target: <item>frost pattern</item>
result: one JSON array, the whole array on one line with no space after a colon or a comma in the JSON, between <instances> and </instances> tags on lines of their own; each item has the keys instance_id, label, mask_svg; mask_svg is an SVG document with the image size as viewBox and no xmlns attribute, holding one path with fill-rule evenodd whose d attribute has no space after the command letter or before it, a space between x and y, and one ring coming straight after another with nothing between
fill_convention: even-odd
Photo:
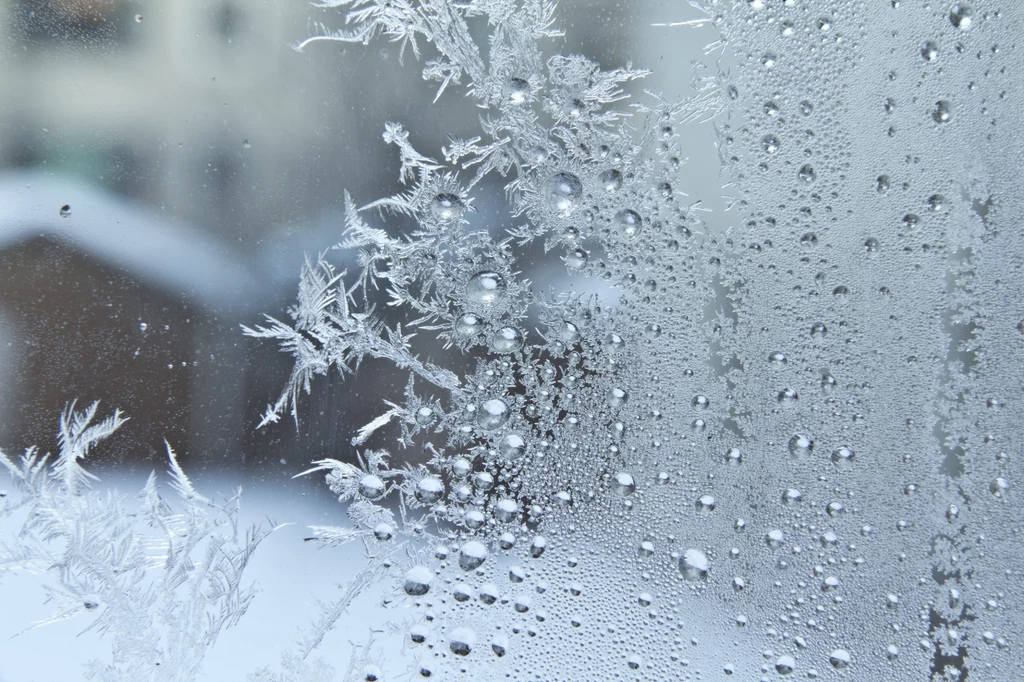
<instances>
[{"instance_id":1,"label":"frost pattern","mask_svg":"<svg viewBox=\"0 0 1024 682\"><path fill-rule=\"evenodd\" d=\"M159 494L156 473L152 473L140 495L140 510L131 512L120 495L89 490L89 482L99 480L79 463L98 443L112 435L126 420L119 412L95 424L97 402L78 412L72 403L62 415L59 432L60 451L54 460L31 447L17 462L0 452L0 463L8 470L21 499L4 498L0 516L23 519L13 542L0 544L0 574L17 571L47 572L54 582L45 588L49 600L57 604L53 616L31 628L78 616L90 619L83 632L95 629L112 641L112 660L89 662L86 678L107 681L180 681L197 679L206 650L213 645L220 632L241 619L255 593L254 587L242 585L242 574L257 545L274 529L237 527L239 493L220 505L197 493L167 443L170 483L179 501L177 510Z\"/></svg>"},{"instance_id":2,"label":"frost pattern","mask_svg":"<svg viewBox=\"0 0 1024 682\"><path fill-rule=\"evenodd\" d=\"M296 359L292 377L260 425L299 413L297 402L315 376L353 373L363 358L380 358L411 374L405 392L352 438L359 466L332 458L313 463L348 509L349 525L312 528L313 540L333 544L361 539L371 557L365 570L316 625L303 654L320 644L364 581L387 575L394 583L395 623L405 630L418 676L451 679L659 679L786 676L956 680L1024 677L1013 639L1022 609L1020 515L1015 496L1022 417L1024 245L1013 218L1024 214L1019 176L1023 142L1012 124L1023 103L1019 91L1021 12L993 5L837 2L825 9L793 0L700 3L723 37L708 53L731 47L734 69L696 80L698 96L680 104L626 98L627 83L646 74L631 67L607 71L579 55L543 55L545 40L556 36L553 4L536 0L405 1L331 0L343 13L346 29L321 28L298 48L322 41L365 43L383 36L424 61L423 78L439 82L437 97L460 88L481 111L479 137L450 140L438 160L414 149L402 125L387 123L383 138L398 148L405 191L358 208L346 194L346 230L337 248L358 254L359 272L336 272L327 251L304 267L290 323L273 319L244 333L277 341ZM686 123L716 119L732 219L727 233L708 229L678 187ZM578 281L597 280L612 288L608 296L536 291L523 273L559 261ZM474 220L474 199L493 192L492 177L504 182L504 234L496 240ZM473 40L472 23L488 25L486 45ZM401 465L384 440L413 455Z\"/></svg>"}]
</instances>

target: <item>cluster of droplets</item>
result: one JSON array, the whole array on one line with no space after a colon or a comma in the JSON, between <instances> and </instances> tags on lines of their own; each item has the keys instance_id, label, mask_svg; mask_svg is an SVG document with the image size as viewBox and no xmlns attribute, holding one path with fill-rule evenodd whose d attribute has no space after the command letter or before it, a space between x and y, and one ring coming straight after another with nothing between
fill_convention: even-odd
<instances>
[{"instance_id":1,"label":"cluster of droplets","mask_svg":"<svg viewBox=\"0 0 1024 682\"><path fill-rule=\"evenodd\" d=\"M604 72L582 57L541 58L525 14L509 17L492 64L472 86L496 147L455 140L445 154L451 173L414 151L395 127L388 132L420 179L414 191L373 204L415 215L421 232L385 247L369 228L349 246L374 246L390 270L376 279L420 329L475 363L448 376L398 352L389 357L418 376L392 413L406 445L423 446L428 463L396 471L382 463L357 475L355 509L380 549L407 547L386 561L397 581L395 602L416 607L406 632L425 678L443 670L563 680L568 664L544 655L562 640L584 671L570 679L667 679L694 674L824 675L852 668L871 678L897 674L913 680L944 662L962 671L966 645L1009 646L996 625L976 636L966 594L976 595L964 567L988 543L976 529L982 503L995 516L1013 499L1012 464L995 434L978 439L975 424L1004 424L1009 387L967 417L986 358L980 347L982 305L960 282L981 286L977 270L996 200L941 169L941 153L1000 101L999 51L984 31L999 26L999 16L959 2L940 9L841 3L831 8L753 0L705 9L735 50L741 68L708 80L715 89L682 107L638 106L647 118L637 135L614 104L635 71ZM678 128L694 111L713 114L720 91L730 105L717 122L734 223L718 231L700 223L676 190L684 150ZM583 300L572 291L540 296L519 271L516 248L536 241L557 254L570 274L609 283L615 301ZM498 243L472 231L475 183L490 170L509 174L509 238ZM989 457L980 487L962 460L998 446L1002 459ZM453 174L460 161L482 174L466 184ZM762 654L739 663L726 641ZM351 486L337 475L332 484L343 498ZM994 605L987 616L996 623L1007 609ZM400 495L401 524L389 510ZM1005 591L985 596L998 606Z\"/></svg>"}]
</instances>

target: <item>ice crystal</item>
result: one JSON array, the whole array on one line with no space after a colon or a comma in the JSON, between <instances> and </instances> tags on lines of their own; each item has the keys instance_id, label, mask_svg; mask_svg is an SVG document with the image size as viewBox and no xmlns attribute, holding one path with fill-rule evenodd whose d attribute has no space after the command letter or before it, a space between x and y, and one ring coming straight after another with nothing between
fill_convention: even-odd
<instances>
[{"instance_id":1,"label":"ice crystal","mask_svg":"<svg viewBox=\"0 0 1024 682\"><path fill-rule=\"evenodd\" d=\"M118 493L88 490L88 482L99 480L79 463L97 444L112 435L126 421L119 412L94 424L98 403L78 412L70 405L60 419L58 456L52 458L31 447L17 462L0 452L0 462L10 475L20 496L5 498L0 517L24 519L12 542L0 543L0 574L18 571L46 572L54 581L44 589L56 607L53 616L31 628L74 617L88 619L84 632L94 629L111 639L112 659L90 662L85 677L104 681L193 680L200 674L204 654L221 632L241 619L256 591L242 583L243 572L257 546L273 528L238 528L239 493L223 503L215 503L196 491L167 443L170 483L179 501L174 505L160 495L156 473L151 474L139 496L140 508L135 512Z\"/></svg>"}]
</instances>

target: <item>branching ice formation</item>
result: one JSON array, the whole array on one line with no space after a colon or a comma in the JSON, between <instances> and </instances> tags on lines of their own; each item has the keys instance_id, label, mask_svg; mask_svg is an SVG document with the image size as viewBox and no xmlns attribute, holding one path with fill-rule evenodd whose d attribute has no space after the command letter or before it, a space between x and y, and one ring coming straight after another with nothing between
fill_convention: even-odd
<instances>
[{"instance_id":1,"label":"branching ice formation","mask_svg":"<svg viewBox=\"0 0 1024 682\"><path fill-rule=\"evenodd\" d=\"M179 503L173 506L159 494L156 473L151 474L139 497L142 509L135 513L117 493L89 491L88 482L99 480L79 463L98 443L111 436L126 420L119 412L95 424L98 402L79 412L71 404L61 417L59 433L60 451L54 460L31 447L17 462L0 452L0 462L11 476L21 499L4 498L0 518L23 518L13 543L0 542L0 575L20 571L47 572L55 581L46 591L57 607L52 617L31 627L80 616L90 620L83 632L95 629L112 640L112 660L90 662L85 676L106 682L181 681L197 679L204 655L224 629L238 623L255 594L255 587L242 585L243 572L259 543L277 527L240 529L237 522L240 490L223 504L214 503L196 491L167 443L170 478Z\"/></svg>"}]
</instances>

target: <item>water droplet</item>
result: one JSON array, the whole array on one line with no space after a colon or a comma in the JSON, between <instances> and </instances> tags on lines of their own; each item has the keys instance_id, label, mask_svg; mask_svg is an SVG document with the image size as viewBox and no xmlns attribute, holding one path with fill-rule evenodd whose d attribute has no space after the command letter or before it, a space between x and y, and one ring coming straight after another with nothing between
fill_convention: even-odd
<instances>
[{"instance_id":1,"label":"water droplet","mask_svg":"<svg viewBox=\"0 0 1024 682\"><path fill-rule=\"evenodd\" d=\"M780 144L779 139L774 135L768 134L761 138L761 146L764 151L769 154L773 154L778 151Z\"/></svg>"},{"instance_id":2,"label":"water droplet","mask_svg":"<svg viewBox=\"0 0 1024 682\"><path fill-rule=\"evenodd\" d=\"M487 306L493 306L502 302L506 294L507 286L502 276L496 272L484 271L476 274L470 279L467 285L467 299L476 304Z\"/></svg>"},{"instance_id":3,"label":"water droplet","mask_svg":"<svg viewBox=\"0 0 1024 682\"><path fill-rule=\"evenodd\" d=\"M576 175L565 172L553 174L546 182L544 188L544 195L549 207L564 216L570 214L581 201L583 194L583 187L581 181Z\"/></svg>"},{"instance_id":4,"label":"water droplet","mask_svg":"<svg viewBox=\"0 0 1024 682\"><path fill-rule=\"evenodd\" d=\"M522 456L526 448L526 444L523 438L516 434L508 434L502 440L500 446L500 453L505 457L511 459L515 459Z\"/></svg>"},{"instance_id":5,"label":"water droplet","mask_svg":"<svg viewBox=\"0 0 1024 682\"><path fill-rule=\"evenodd\" d=\"M506 423L510 415L508 406L503 400L497 399L492 399L484 401L477 413L476 421L479 426L486 430L493 430L498 428Z\"/></svg>"},{"instance_id":6,"label":"water droplet","mask_svg":"<svg viewBox=\"0 0 1024 682\"><path fill-rule=\"evenodd\" d=\"M703 395L697 395L692 399L691 403L693 407L698 409L705 410L710 407L710 399Z\"/></svg>"},{"instance_id":7,"label":"water droplet","mask_svg":"<svg viewBox=\"0 0 1024 682\"><path fill-rule=\"evenodd\" d=\"M469 337L474 335L481 331L482 325L480 318L473 314L468 313L461 316L457 321L455 327L456 332L463 336Z\"/></svg>"},{"instance_id":8,"label":"water droplet","mask_svg":"<svg viewBox=\"0 0 1024 682\"><path fill-rule=\"evenodd\" d=\"M939 58L939 49L937 44L933 41L926 41L921 50L921 54L923 59L930 62Z\"/></svg>"},{"instance_id":9,"label":"water droplet","mask_svg":"<svg viewBox=\"0 0 1024 682\"><path fill-rule=\"evenodd\" d=\"M137 23L142 23L143 19L143 15L137 12L134 16L134 21Z\"/></svg>"},{"instance_id":10,"label":"water droplet","mask_svg":"<svg viewBox=\"0 0 1024 682\"><path fill-rule=\"evenodd\" d=\"M415 418L416 423L423 427L429 426L434 421L434 409L425 406L420 408L416 411Z\"/></svg>"},{"instance_id":11,"label":"water droplet","mask_svg":"<svg viewBox=\"0 0 1024 682\"><path fill-rule=\"evenodd\" d=\"M810 334L812 338L823 338L828 334L828 330L825 324L820 322L815 322L811 327Z\"/></svg>"},{"instance_id":12,"label":"water droplet","mask_svg":"<svg viewBox=\"0 0 1024 682\"><path fill-rule=\"evenodd\" d=\"M610 406L614 408L619 408L623 406L627 403L629 396L627 392L620 388L615 387L609 390L608 395L608 401Z\"/></svg>"},{"instance_id":13,"label":"water droplet","mask_svg":"<svg viewBox=\"0 0 1024 682\"><path fill-rule=\"evenodd\" d=\"M622 175L620 171L616 169L609 169L602 172L599 176L599 184L608 192L614 192L621 188L623 181Z\"/></svg>"},{"instance_id":14,"label":"water droplet","mask_svg":"<svg viewBox=\"0 0 1024 682\"><path fill-rule=\"evenodd\" d=\"M375 500L379 499L385 494L386 486L383 480L379 477L372 474L368 474L361 479L358 485L358 491L361 496L368 500Z\"/></svg>"},{"instance_id":15,"label":"water droplet","mask_svg":"<svg viewBox=\"0 0 1024 682\"><path fill-rule=\"evenodd\" d=\"M851 662L851 656L845 649L834 649L830 655L829 660L830 664L836 669L843 669L848 667Z\"/></svg>"},{"instance_id":16,"label":"water droplet","mask_svg":"<svg viewBox=\"0 0 1024 682\"><path fill-rule=\"evenodd\" d=\"M777 400L780 404L791 404L796 402L799 398L798 394L794 389L786 388L778 393Z\"/></svg>"},{"instance_id":17,"label":"water droplet","mask_svg":"<svg viewBox=\"0 0 1024 682\"><path fill-rule=\"evenodd\" d=\"M443 224L448 224L458 219L463 215L465 207L460 198L456 194L444 192L436 195L431 201L429 206L430 214L439 222Z\"/></svg>"},{"instance_id":18,"label":"water droplet","mask_svg":"<svg viewBox=\"0 0 1024 682\"><path fill-rule=\"evenodd\" d=\"M790 655L782 655L777 658L775 665L776 671L781 675L790 675L794 670L796 665L795 658Z\"/></svg>"},{"instance_id":19,"label":"water droplet","mask_svg":"<svg viewBox=\"0 0 1024 682\"><path fill-rule=\"evenodd\" d=\"M932 212L940 212L945 208L946 200L942 194L932 194L927 200L927 205Z\"/></svg>"},{"instance_id":20,"label":"water droplet","mask_svg":"<svg viewBox=\"0 0 1024 682\"><path fill-rule=\"evenodd\" d=\"M740 449L734 447L727 450L724 457L725 463L731 466L739 466L743 461L743 455Z\"/></svg>"},{"instance_id":21,"label":"water droplet","mask_svg":"<svg viewBox=\"0 0 1024 682\"><path fill-rule=\"evenodd\" d=\"M802 502L802 493L798 489L792 488L788 488L783 492L782 499L782 503L786 506L795 506L801 502Z\"/></svg>"},{"instance_id":22,"label":"water droplet","mask_svg":"<svg viewBox=\"0 0 1024 682\"><path fill-rule=\"evenodd\" d=\"M70 217L71 213L71 208L69 204L65 204L59 209L59 213L60 217L65 218Z\"/></svg>"},{"instance_id":23,"label":"water droplet","mask_svg":"<svg viewBox=\"0 0 1024 682\"><path fill-rule=\"evenodd\" d=\"M477 472L472 479L473 485L482 491L490 490L494 484L494 476L488 472Z\"/></svg>"},{"instance_id":24,"label":"water droplet","mask_svg":"<svg viewBox=\"0 0 1024 682\"><path fill-rule=\"evenodd\" d=\"M849 464L854 460L855 454L853 450L846 445L836 448L831 455L832 462L838 466L845 466Z\"/></svg>"},{"instance_id":25,"label":"water droplet","mask_svg":"<svg viewBox=\"0 0 1024 682\"><path fill-rule=\"evenodd\" d=\"M935 107L932 114L933 120L938 123L947 123L952 119L953 113L953 108L951 103L945 100L940 100L935 103Z\"/></svg>"},{"instance_id":26,"label":"water droplet","mask_svg":"<svg viewBox=\"0 0 1024 682\"><path fill-rule=\"evenodd\" d=\"M482 565L489 555L487 549L480 541L472 540L463 544L460 549L459 558L459 565L465 571L470 571L475 569Z\"/></svg>"},{"instance_id":27,"label":"water droplet","mask_svg":"<svg viewBox=\"0 0 1024 682\"><path fill-rule=\"evenodd\" d=\"M816 173L813 167L809 164L805 164L798 170L798 178L805 183L809 184L814 182L816 179Z\"/></svg>"},{"instance_id":28,"label":"water droplet","mask_svg":"<svg viewBox=\"0 0 1024 682\"><path fill-rule=\"evenodd\" d=\"M547 541L545 537L537 534L532 540L530 548L530 554L532 558L539 558L545 551L547 547Z\"/></svg>"},{"instance_id":29,"label":"water droplet","mask_svg":"<svg viewBox=\"0 0 1024 682\"><path fill-rule=\"evenodd\" d=\"M449 647L452 653L459 656L467 656L471 651L476 642L476 636L474 631L465 627L461 627L453 630L449 642Z\"/></svg>"},{"instance_id":30,"label":"water droplet","mask_svg":"<svg viewBox=\"0 0 1024 682\"><path fill-rule=\"evenodd\" d=\"M679 569L685 579L691 582L696 582L707 578L710 566L707 556L701 551L697 549L691 548L685 551L679 562Z\"/></svg>"},{"instance_id":31,"label":"water droplet","mask_svg":"<svg viewBox=\"0 0 1024 682\"><path fill-rule=\"evenodd\" d=\"M783 531L778 529L773 529L765 536L766 544L773 549L778 549L784 542L785 537Z\"/></svg>"},{"instance_id":32,"label":"water droplet","mask_svg":"<svg viewBox=\"0 0 1024 682\"><path fill-rule=\"evenodd\" d=\"M961 30L967 30L972 25L974 13L972 7L965 3L955 3L950 11L949 18L952 25Z\"/></svg>"},{"instance_id":33,"label":"water droplet","mask_svg":"<svg viewBox=\"0 0 1024 682\"><path fill-rule=\"evenodd\" d=\"M715 498L711 495L702 495L697 500L695 505L698 512L703 513L709 513L715 510L716 504Z\"/></svg>"},{"instance_id":34,"label":"water droplet","mask_svg":"<svg viewBox=\"0 0 1024 682\"><path fill-rule=\"evenodd\" d=\"M504 84L502 90L502 96L514 104L523 104L529 99L531 90L529 82L524 79L517 77L511 77Z\"/></svg>"},{"instance_id":35,"label":"water droplet","mask_svg":"<svg viewBox=\"0 0 1024 682\"><path fill-rule=\"evenodd\" d=\"M579 271L586 267L589 259L589 253L582 248L576 247L568 250L566 255L563 259L569 269L575 271Z\"/></svg>"},{"instance_id":36,"label":"water droplet","mask_svg":"<svg viewBox=\"0 0 1024 682\"><path fill-rule=\"evenodd\" d=\"M517 502L513 499L505 498L500 500L495 504L494 511L494 515L500 522L507 523L513 522L518 518L520 510Z\"/></svg>"},{"instance_id":37,"label":"water droplet","mask_svg":"<svg viewBox=\"0 0 1024 682\"><path fill-rule=\"evenodd\" d=\"M491 347L495 352L504 354L516 352L523 346L524 340L522 335L517 329L510 327L503 327L496 332L491 341Z\"/></svg>"},{"instance_id":38,"label":"water droplet","mask_svg":"<svg viewBox=\"0 0 1024 682\"><path fill-rule=\"evenodd\" d=\"M509 641L507 637L503 635L496 635L492 638L491 647L494 654L499 657L503 657L506 653L509 645Z\"/></svg>"},{"instance_id":39,"label":"water droplet","mask_svg":"<svg viewBox=\"0 0 1024 682\"><path fill-rule=\"evenodd\" d=\"M788 447L789 451L793 457L803 459L807 458L813 450L814 446L814 441L809 437L803 434L797 434L792 436L788 443Z\"/></svg>"},{"instance_id":40,"label":"water droplet","mask_svg":"<svg viewBox=\"0 0 1024 682\"><path fill-rule=\"evenodd\" d=\"M805 116L809 116L813 113L814 107L812 103L808 100L804 100L800 102L799 107L800 112Z\"/></svg>"},{"instance_id":41,"label":"water droplet","mask_svg":"<svg viewBox=\"0 0 1024 682\"><path fill-rule=\"evenodd\" d=\"M420 596L426 594L430 587L433 577L432 571L424 565L418 565L413 567L405 574L404 587L405 592L411 596Z\"/></svg>"},{"instance_id":42,"label":"water droplet","mask_svg":"<svg viewBox=\"0 0 1024 682\"><path fill-rule=\"evenodd\" d=\"M444 492L444 485L440 478L435 476L426 476L418 481L415 490L415 496L418 501L423 504L431 504L440 499Z\"/></svg>"},{"instance_id":43,"label":"water droplet","mask_svg":"<svg viewBox=\"0 0 1024 682\"><path fill-rule=\"evenodd\" d=\"M989 487L991 493L998 498L1002 498L1010 490L1010 483L1006 478L998 477L992 480Z\"/></svg>"},{"instance_id":44,"label":"water droplet","mask_svg":"<svg viewBox=\"0 0 1024 682\"><path fill-rule=\"evenodd\" d=\"M614 220L617 230L626 237L632 238L637 236L642 226L642 218L637 212L631 209L622 209L616 213Z\"/></svg>"},{"instance_id":45,"label":"water droplet","mask_svg":"<svg viewBox=\"0 0 1024 682\"><path fill-rule=\"evenodd\" d=\"M615 474L614 479L614 490L618 495L625 496L633 494L636 488L634 479L632 475L626 472L620 472Z\"/></svg>"}]
</instances>

